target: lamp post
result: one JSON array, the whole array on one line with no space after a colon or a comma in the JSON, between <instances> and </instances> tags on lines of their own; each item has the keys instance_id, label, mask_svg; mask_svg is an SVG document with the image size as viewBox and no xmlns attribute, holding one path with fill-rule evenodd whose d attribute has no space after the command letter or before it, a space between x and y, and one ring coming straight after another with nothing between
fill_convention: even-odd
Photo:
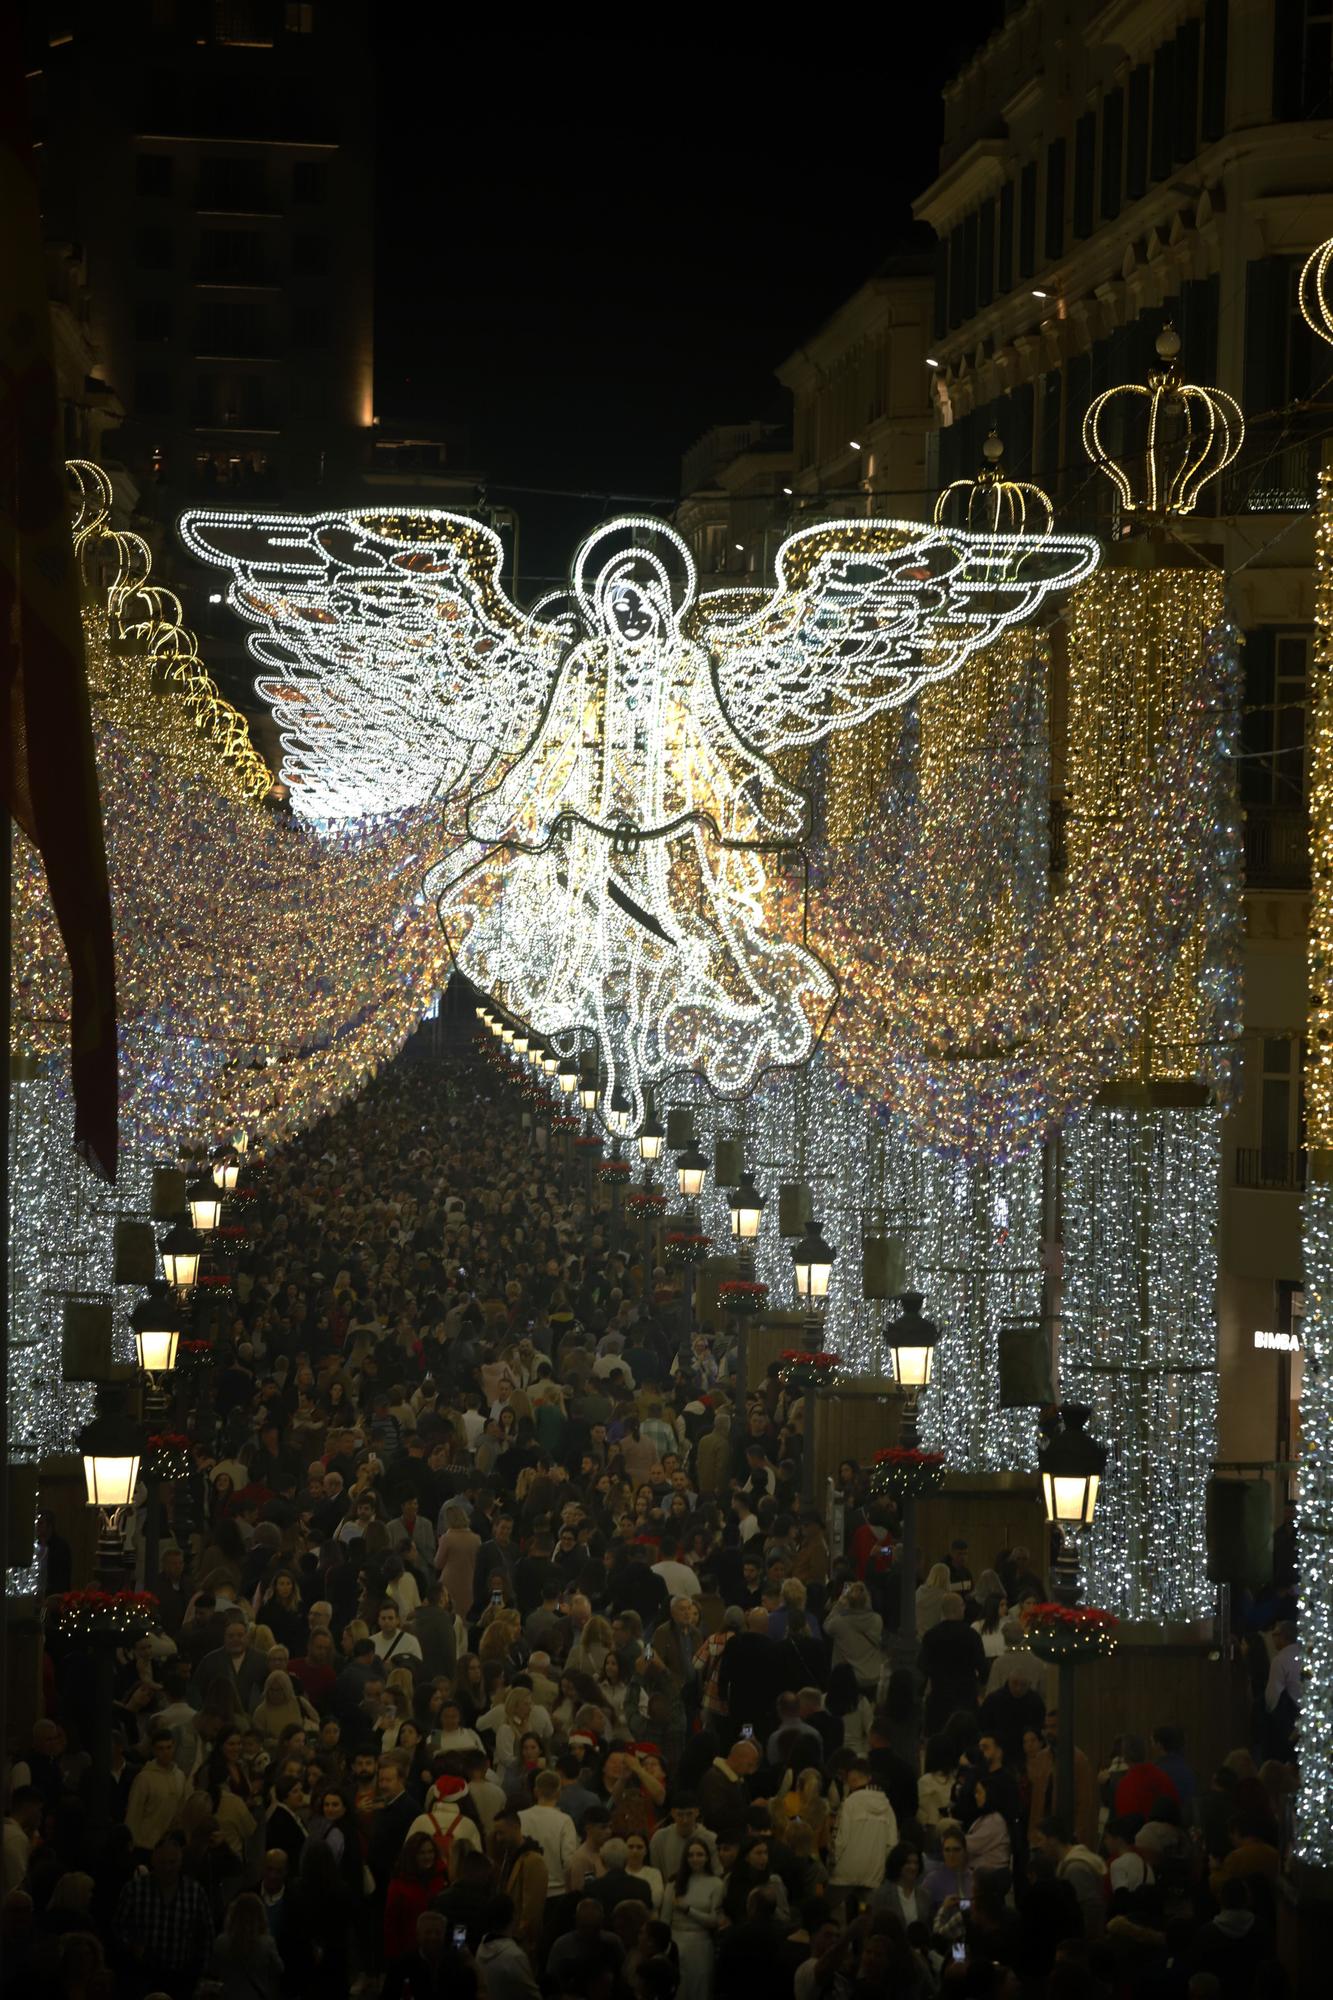
<instances>
[{"instance_id":1,"label":"lamp post","mask_svg":"<svg viewBox=\"0 0 1333 2000\"><path fill-rule=\"evenodd\" d=\"M812 1346L822 1345L824 1312L837 1250L825 1242L819 1222L812 1217L806 1224L804 1234L792 1249L796 1296ZM807 1509L814 1504L814 1385L806 1391L804 1402L802 1457L802 1498Z\"/></svg>"},{"instance_id":2,"label":"lamp post","mask_svg":"<svg viewBox=\"0 0 1333 2000\"><path fill-rule=\"evenodd\" d=\"M99 1388L96 1413L79 1434L78 1447L83 1463L88 1505L98 1510L100 1521L98 1567L108 1588L115 1589L124 1558L124 1521L138 1482L143 1443L142 1428L127 1414L124 1384L104 1384Z\"/></svg>"},{"instance_id":3,"label":"lamp post","mask_svg":"<svg viewBox=\"0 0 1333 2000\"><path fill-rule=\"evenodd\" d=\"M637 1135L637 1144L640 1158L647 1170L644 1186L644 1195L654 1195L656 1191L653 1169L662 1156L666 1139L665 1129L656 1117L652 1098L649 1094L646 1103L646 1118ZM652 1251L654 1222L652 1207L645 1206L642 1213L642 1252L644 1263L643 1296L646 1301L650 1293L653 1261Z\"/></svg>"},{"instance_id":4,"label":"lamp post","mask_svg":"<svg viewBox=\"0 0 1333 2000\"><path fill-rule=\"evenodd\" d=\"M160 1378L175 1373L182 1315L172 1300L167 1286L159 1281L150 1288L150 1294L131 1311L131 1322L144 1381L145 1415L151 1409L161 1425L170 1410L170 1401ZM148 1589L156 1588L159 1569L161 1533L161 1483L146 1466L144 1475L148 1498L145 1521L144 1582Z\"/></svg>"},{"instance_id":5,"label":"lamp post","mask_svg":"<svg viewBox=\"0 0 1333 2000\"><path fill-rule=\"evenodd\" d=\"M884 1330L883 1339L892 1359L894 1376L901 1392L899 1415L899 1446L913 1451L919 1443L918 1421L920 1397L930 1384L934 1350L939 1338L937 1325L921 1313L922 1295L911 1290L900 1294L901 1315ZM915 1605L917 1558L917 1496L913 1479L905 1474L898 1493L901 1504L901 1535L898 1564L899 1592L892 1651L898 1665L914 1663L917 1652Z\"/></svg>"},{"instance_id":6,"label":"lamp post","mask_svg":"<svg viewBox=\"0 0 1333 2000\"><path fill-rule=\"evenodd\" d=\"M702 1193L708 1172L708 1161L695 1140L691 1139L690 1143L676 1155L676 1174L679 1193L691 1215L697 1219L697 1204ZM689 1273L686 1288L689 1329L692 1334L696 1324L696 1268L691 1264L686 1267ZM738 1419L743 1429L745 1412L743 1402L738 1407Z\"/></svg>"},{"instance_id":7,"label":"lamp post","mask_svg":"<svg viewBox=\"0 0 1333 2000\"><path fill-rule=\"evenodd\" d=\"M222 1191L212 1173L191 1179L186 1188L186 1201L192 1227L202 1235L208 1235L220 1225L222 1210Z\"/></svg>"},{"instance_id":8,"label":"lamp post","mask_svg":"<svg viewBox=\"0 0 1333 2000\"><path fill-rule=\"evenodd\" d=\"M1038 1454L1038 1468L1047 1520L1059 1530L1060 1552L1055 1565L1055 1591L1058 1601L1075 1606L1079 1592L1079 1552L1082 1533L1092 1524L1108 1455L1106 1448L1085 1430L1092 1411L1086 1405L1068 1401L1059 1407L1058 1415L1046 1429L1046 1440ZM1071 1827L1075 1812L1075 1674L1079 1654L1070 1646L1058 1659L1058 1707L1059 1729L1056 1746L1056 1810Z\"/></svg>"},{"instance_id":9,"label":"lamp post","mask_svg":"<svg viewBox=\"0 0 1333 2000\"><path fill-rule=\"evenodd\" d=\"M174 1223L159 1246L166 1282L179 1297L191 1291L197 1285L200 1260L204 1246L202 1236L182 1216Z\"/></svg>"},{"instance_id":10,"label":"lamp post","mask_svg":"<svg viewBox=\"0 0 1333 2000\"><path fill-rule=\"evenodd\" d=\"M730 1192L728 1200L731 1234L736 1251L740 1275L744 1279L754 1279L754 1245L758 1237L766 1198L756 1189L750 1171L742 1168L738 1182ZM746 1403L748 1395L748 1355L744 1317L737 1314L737 1326L734 1377L738 1414L743 1435L746 1428Z\"/></svg>"}]
</instances>

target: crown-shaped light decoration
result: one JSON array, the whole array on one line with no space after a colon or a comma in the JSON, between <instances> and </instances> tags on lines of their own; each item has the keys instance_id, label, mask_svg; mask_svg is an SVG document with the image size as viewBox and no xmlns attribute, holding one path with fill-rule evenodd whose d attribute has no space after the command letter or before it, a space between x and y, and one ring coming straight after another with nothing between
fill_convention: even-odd
<instances>
[{"instance_id":1,"label":"crown-shaped light decoration","mask_svg":"<svg viewBox=\"0 0 1333 2000\"><path fill-rule=\"evenodd\" d=\"M983 539L969 555L969 576L998 579L1014 575L1033 547L1016 545L1014 537L1048 536L1053 526L1053 508L1049 496L1034 483L1008 478L1003 465L1003 441L993 429L983 445L983 463L974 478L956 480L938 494L933 515L935 524L947 533L951 527Z\"/></svg>"},{"instance_id":2,"label":"crown-shaped light decoration","mask_svg":"<svg viewBox=\"0 0 1333 2000\"><path fill-rule=\"evenodd\" d=\"M1333 237L1311 252L1301 271L1298 292L1300 309L1307 324L1322 339L1333 345L1333 303L1329 302L1328 275L1333 261Z\"/></svg>"},{"instance_id":3,"label":"crown-shaped light decoration","mask_svg":"<svg viewBox=\"0 0 1333 2000\"><path fill-rule=\"evenodd\" d=\"M1219 475L1238 454L1244 437L1244 419L1239 405L1226 391L1183 382L1179 374L1180 336L1168 321L1155 343L1160 366L1149 375L1147 384L1124 384L1106 391L1090 404L1083 422L1083 444L1095 467L1113 482L1125 512L1164 518L1192 513L1204 484ZM1114 407L1127 418L1132 405L1138 405L1146 416L1146 430L1126 423L1121 460L1111 455L1107 413Z\"/></svg>"}]
</instances>

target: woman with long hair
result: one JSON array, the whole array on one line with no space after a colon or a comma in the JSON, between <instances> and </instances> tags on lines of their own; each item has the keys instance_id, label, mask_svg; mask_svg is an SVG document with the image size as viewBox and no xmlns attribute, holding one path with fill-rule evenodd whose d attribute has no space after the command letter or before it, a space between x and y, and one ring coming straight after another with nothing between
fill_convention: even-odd
<instances>
[{"instance_id":1,"label":"woman with long hair","mask_svg":"<svg viewBox=\"0 0 1333 2000\"><path fill-rule=\"evenodd\" d=\"M256 1588L253 1608L256 1618L268 1626L278 1644L286 1646L293 1657L304 1658L307 1640L308 1622L295 1576L290 1569L281 1568L274 1573L266 1589Z\"/></svg>"},{"instance_id":2,"label":"woman with long hair","mask_svg":"<svg viewBox=\"0 0 1333 2000\"><path fill-rule=\"evenodd\" d=\"M620 1655L613 1650L607 1649L598 1688L599 1704L608 1715L614 1730L624 1723L626 1700L630 1689Z\"/></svg>"},{"instance_id":3,"label":"woman with long hair","mask_svg":"<svg viewBox=\"0 0 1333 2000\"><path fill-rule=\"evenodd\" d=\"M228 1905L222 1933L215 1944L208 1975L221 1983L223 2000L279 2000L284 1964L272 1939L262 1898L252 1891L242 1891Z\"/></svg>"},{"instance_id":4,"label":"woman with long hair","mask_svg":"<svg viewBox=\"0 0 1333 2000\"><path fill-rule=\"evenodd\" d=\"M445 1884L433 1835L425 1832L408 1832L387 1890L383 1926L384 1956L389 1965L415 1951L417 1918L429 1908L433 1898Z\"/></svg>"},{"instance_id":5,"label":"woman with long hair","mask_svg":"<svg viewBox=\"0 0 1333 2000\"><path fill-rule=\"evenodd\" d=\"M519 1736L514 1760L500 1771L501 1782L508 1804L515 1810L524 1810L534 1803L533 1785L537 1775L547 1767L545 1747L541 1738L535 1731L525 1731Z\"/></svg>"},{"instance_id":6,"label":"woman with long hair","mask_svg":"<svg viewBox=\"0 0 1333 2000\"><path fill-rule=\"evenodd\" d=\"M261 1699L253 1711L251 1720L262 1741L272 1750L277 1745L284 1730L291 1725L301 1728L314 1724L317 1719L312 1708L307 1715L306 1707L297 1695L289 1674L281 1670L270 1672L265 1681Z\"/></svg>"},{"instance_id":7,"label":"woman with long hair","mask_svg":"<svg viewBox=\"0 0 1333 2000\"><path fill-rule=\"evenodd\" d=\"M711 1851L701 1838L688 1839L677 1874L664 1893L661 1916L670 1924L671 1936L679 1957L680 1977L677 2000L712 2000L715 1937L723 1923L723 1883L712 1871Z\"/></svg>"},{"instance_id":8,"label":"woman with long hair","mask_svg":"<svg viewBox=\"0 0 1333 2000\"><path fill-rule=\"evenodd\" d=\"M996 1659L1008 1649L1002 1627L1007 1615L1007 1599L1002 1591L990 1591L980 1597L981 1617L973 1622L972 1628L981 1638L987 1660Z\"/></svg>"}]
</instances>

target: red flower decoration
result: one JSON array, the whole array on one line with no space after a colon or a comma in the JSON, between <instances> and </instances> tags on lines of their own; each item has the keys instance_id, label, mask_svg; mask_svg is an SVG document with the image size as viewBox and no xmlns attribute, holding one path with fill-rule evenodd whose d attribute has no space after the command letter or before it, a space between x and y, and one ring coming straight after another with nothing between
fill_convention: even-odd
<instances>
[{"instance_id":1,"label":"red flower decoration","mask_svg":"<svg viewBox=\"0 0 1333 2000\"><path fill-rule=\"evenodd\" d=\"M191 1447L188 1436L176 1433L163 1433L149 1436L147 1442L150 1450L166 1449L176 1451L189 1451Z\"/></svg>"},{"instance_id":2,"label":"red flower decoration","mask_svg":"<svg viewBox=\"0 0 1333 2000\"><path fill-rule=\"evenodd\" d=\"M1120 1621L1115 1615L1094 1607L1070 1606L1062 1603L1048 1602L1026 1607L1021 1614L1023 1623L1028 1626L1040 1625L1055 1626L1076 1631L1115 1631Z\"/></svg>"},{"instance_id":3,"label":"red flower decoration","mask_svg":"<svg viewBox=\"0 0 1333 2000\"><path fill-rule=\"evenodd\" d=\"M875 1451L872 1463L879 1465L930 1468L943 1465L946 1454L939 1452L929 1452L916 1448L891 1447Z\"/></svg>"},{"instance_id":4,"label":"red flower decoration","mask_svg":"<svg viewBox=\"0 0 1333 2000\"><path fill-rule=\"evenodd\" d=\"M719 1296L723 1294L731 1296L766 1297L768 1293L768 1287L765 1282L740 1279L725 1279L720 1281L717 1288Z\"/></svg>"}]
</instances>

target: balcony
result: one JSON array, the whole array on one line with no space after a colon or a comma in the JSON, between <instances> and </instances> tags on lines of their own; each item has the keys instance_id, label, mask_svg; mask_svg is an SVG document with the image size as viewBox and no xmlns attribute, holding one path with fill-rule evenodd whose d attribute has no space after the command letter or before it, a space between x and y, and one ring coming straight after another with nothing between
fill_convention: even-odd
<instances>
[{"instance_id":1,"label":"balcony","mask_svg":"<svg viewBox=\"0 0 1333 2000\"><path fill-rule=\"evenodd\" d=\"M1305 1151L1288 1152L1261 1147L1238 1146L1235 1150L1233 1185L1243 1189L1289 1192L1302 1192L1306 1186L1307 1155Z\"/></svg>"},{"instance_id":2,"label":"balcony","mask_svg":"<svg viewBox=\"0 0 1333 2000\"><path fill-rule=\"evenodd\" d=\"M1249 806L1245 808L1244 842L1246 881L1249 888L1308 890L1310 880L1308 824L1304 812L1284 808Z\"/></svg>"},{"instance_id":3,"label":"balcony","mask_svg":"<svg viewBox=\"0 0 1333 2000\"><path fill-rule=\"evenodd\" d=\"M1222 513L1227 514L1297 513L1313 511L1323 448L1319 438L1292 435L1304 418L1268 420L1249 427L1241 455L1222 477Z\"/></svg>"}]
</instances>

